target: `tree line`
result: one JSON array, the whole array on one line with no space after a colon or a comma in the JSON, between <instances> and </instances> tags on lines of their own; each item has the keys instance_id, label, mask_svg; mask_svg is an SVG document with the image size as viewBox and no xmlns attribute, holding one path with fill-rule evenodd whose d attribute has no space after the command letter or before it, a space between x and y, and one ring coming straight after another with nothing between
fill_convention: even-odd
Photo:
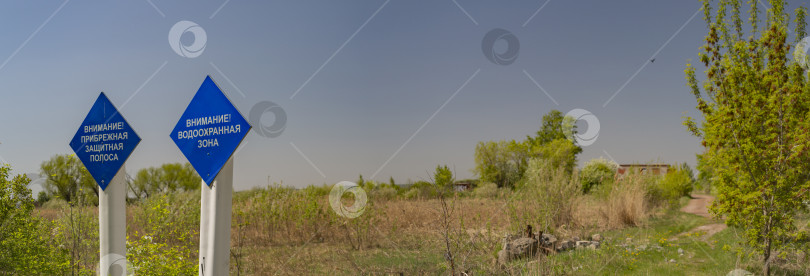
<instances>
[{"instance_id":1,"label":"tree line","mask_svg":"<svg viewBox=\"0 0 810 276\"><path fill-rule=\"evenodd\" d=\"M475 149L475 166L474 171L479 177L481 181L495 183L499 187L513 187L521 182L530 162L533 158L543 159L550 162L553 167L562 167L566 173L571 174L575 169L577 162L577 155L582 152L582 148L575 143L574 136L577 132L575 119L564 115L559 110L552 110L543 116L541 128L537 131L535 136L527 136L525 140L506 140L479 142Z\"/></svg>"},{"instance_id":2,"label":"tree line","mask_svg":"<svg viewBox=\"0 0 810 276\"><path fill-rule=\"evenodd\" d=\"M92 176L78 158L72 154L60 154L52 157L41 164L41 175L45 178L43 184L44 191L40 193L38 201L43 202L50 198L59 198L71 203L80 202L85 202L97 204L98 200L99 188ZM168 163L160 166L140 169L134 176L127 175L126 180L128 200L141 200L159 193L200 189L201 185L201 179L189 163Z\"/></svg>"}]
</instances>

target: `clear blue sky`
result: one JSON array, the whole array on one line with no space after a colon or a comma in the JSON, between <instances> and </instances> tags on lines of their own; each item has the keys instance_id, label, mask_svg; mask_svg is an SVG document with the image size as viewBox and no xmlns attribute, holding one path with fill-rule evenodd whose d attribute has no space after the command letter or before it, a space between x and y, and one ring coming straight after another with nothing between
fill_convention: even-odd
<instances>
[{"instance_id":1,"label":"clear blue sky","mask_svg":"<svg viewBox=\"0 0 810 276\"><path fill-rule=\"evenodd\" d=\"M3 2L0 17L3 38L0 47L2 98L0 104L0 156L18 173L37 172L40 164L54 154L72 153L68 144L99 92L104 91L143 139L126 164L131 175L141 168L185 160L168 135L206 75L210 74L246 117L256 102L277 102L287 113L286 129L279 137L269 138L250 132L235 158L236 189L245 189L272 181L297 186L355 180L358 174L384 182L392 175L398 182L425 179L437 164L448 164L462 178L472 176L474 146L481 140L520 139L537 131L542 115L555 108L565 113L576 108L590 110L602 125L596 142L585 148L579 162L610 154L619 163L654 161L693 163L701 145L681 124L683 115L697 116L694 100L685 85L683 70L688 59L695 59L706 30L701 13L688 21L700 7L699 1L451 1L228 1L151 1L31 1ZM198 58L185 58L172 51L167 38L172 25L183 20L195 21L207 34L206 48ZM483 35L495 28L507 29L519 39L520 49L516 62L505 66L488 61L481 50ZM186 33L181 40L189 45L194 37ZM506 50L505 41L497 42L496 51ZM526 73L539 83L551 97L539 89ZM647 61L657 52L654 63Z\"/></svg>"}]
</instances>

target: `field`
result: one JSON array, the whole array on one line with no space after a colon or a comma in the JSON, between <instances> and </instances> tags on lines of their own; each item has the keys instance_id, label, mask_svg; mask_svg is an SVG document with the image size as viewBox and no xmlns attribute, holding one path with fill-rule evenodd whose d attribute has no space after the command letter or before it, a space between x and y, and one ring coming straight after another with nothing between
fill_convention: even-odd
<instances>
[{"instance_id":1,"label":"field","mask_svg":"<svg viewBox=\"0 0 810 276\"><path fill-rule=\"evenodd\" d=\"M300 190L278 187L267 187L234 193L231 239L231 275L444 275L452 273L474 275L617 275L723 275L736 268L759 272L760 263L756 255L748 255L738 228L712 227L723 222L691 213L705 213L705 200L690 208L679 209L696 200L685 197L672 204L647 204L635 212L613 213L618 209L632 210L632 206L616 206L615 193L576 196L572 200L573 208L567 223L557 226L543 226L541 218L531 219L533 204L522 192L499 188L496 193L485 195L474 192L451 193L441 198L405 198L396 194L384 196L376 188L369 192L370 201L360 216L352 219L339 216L329 206L328 187L312 187ZM199 221L199 195L197 191L156 195L128 206L128 260L140 275L162 274L167 271L185 274L196 274ZM62 233L60 247L69 247L75 274L91 274L97 261L97 212L95 207L72 207L58 201L52 201L35 210L37 214L54 225L53 233ZM562 239L576 237L587 239L597 233L604 238L599 249L581 249L514 260L504 265L497 263L505 234L519 234L526 224L533 224ZM803 275L810 272L806 257L801 251L785 251L778 255L774 272L778 275ZM344 198L344 204L351 205L353 198ZM70 232L59 228L71 226Z\"/></svg>"}]
</instances>

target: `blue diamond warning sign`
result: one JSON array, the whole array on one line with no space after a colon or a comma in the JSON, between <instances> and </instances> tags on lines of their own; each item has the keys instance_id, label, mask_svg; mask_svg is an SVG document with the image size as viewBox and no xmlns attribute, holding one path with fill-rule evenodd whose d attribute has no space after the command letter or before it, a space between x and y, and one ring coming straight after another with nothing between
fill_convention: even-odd
<instances>
[{"instance_id":1,"label":"blue diamond warning sign","mask_svg":"<svg viewBox=\"0 0 810 276\"><path fill-rule=\"evenodd\" d=\"M217 175L251 129L250 125L211 78L207 76L171 133L171 138L205 182L210 186Z\"/></svg>"},{"instance_id":2,"label":"blue diamond warning sign","mask_svg":"<svg viewBox=\"0 0 810 276\"><path fill-rule=\"evenodd\" d=\"M101 188L104 191L108 185L141 140L124 118L102 91L70 143L71 147Z\"/></svg>"}]
</instances>

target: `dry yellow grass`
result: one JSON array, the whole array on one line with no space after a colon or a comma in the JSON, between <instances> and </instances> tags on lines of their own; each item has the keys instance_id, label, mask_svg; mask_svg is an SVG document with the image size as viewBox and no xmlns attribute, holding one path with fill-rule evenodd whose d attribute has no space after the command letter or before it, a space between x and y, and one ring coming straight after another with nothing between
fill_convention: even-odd
<instances>
[{"instance_id":1,"label":"dry yellow grass","mask_svg":"<svg viewBox=\"0 0 810 276\"><path fill-rule=\"evenodd\" d=\"M629 226L639 226L647 216L649 207L646 190L639 178L632 177L628 177L625 181L620 181L614 186L612 191L601 211L602 214L606 221L607 226L611 228L619 228Z\"/></svg>"}]
</instances>

